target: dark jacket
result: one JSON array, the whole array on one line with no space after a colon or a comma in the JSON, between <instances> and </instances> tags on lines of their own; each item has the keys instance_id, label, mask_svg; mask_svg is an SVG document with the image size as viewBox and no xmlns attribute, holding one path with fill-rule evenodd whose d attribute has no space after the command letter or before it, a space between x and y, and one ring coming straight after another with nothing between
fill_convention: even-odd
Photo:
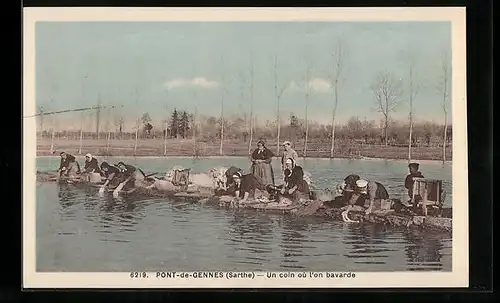
<instances>
[{"instance_id":1,"label":"dark jacket","mask_svg":"<svg viewBox=\"0 0 500 303\"><path fill-rule=\"evenodd\" d=\"M241 169L233 166L232 166L227 170L226 170L225 174L227 181L227 185L229 186L234 183L233 176L236 172L241 171L242 171Z\"/></svg>"},{"instance_id":2,"label":"dark jacket","mask_svg":"<svg viewBox=\"0 0 500 303\"><path fill-rule=\"evenodd\" d=\"M122 174L118 168L114 166L109 166L107 170L107 171L102 170L102 175L113 184L117 185L120 181L122 177Z\"/></svg>"},{"instance_id":3,"label":"dark jacket","mask_svg":"<svg viewBox=\"0 0 500 303\"><path fill-rule=\"evenodd\" d=\"M286 189L290 189L294 187L295 186L297 186L297 190L304 193L309 193L309 187L307 183L303 178L304 175L303 170L300 166L295 166L292 170L286 169L284 173L285 173L284 182L285 180Z\"/></svg>"},{"instance_id":4,"label":"dark jacket","mask_svg":"<svg viewBox=\"0 0 500 303\"><path fill-rule=\"evenodd\" d=\"M252 174L242 175L240 186L234 186L234 190L239 192L239 197L243 199L245 192L249 192L249 197L254 197L256 189L265 190L265 185L264 185Z\"/></svg>"},{"instance_id":5,"label":"dark jacket","mask_svg":"<svg viewBox=\"0 0 500 303\"><path fill-rule=\"evenodd\" d=\"M100 173L100 169L98 165L98 162L96 158L93 158L89 161L85 161L84 171L85 173L89 173L93 172L96 173Z\"/></svg>"},{"instance_id":6,"label":"dark jacket","mask_svg":"<svg viewBox=\"0 0 500 303\"><path fill-rule=\"evenodd\" d=\"M424 177L421 172L419 172L412 174L408 174L405 180L405 187L408 191L408 194L410 197L411 198L413 194L413 188L414 182L413 178L424 178Z\"/></svg>"},{"instance_id":7,"label":"dark jacket","mask_svg":"<svg viewBox=\"0 0 500 303\"><path fill-rule=\"evenodd\" d=\"M60 163L59 170L60 170L64 167L68 168L68 165L72 162L76 162L76 158L73 156L69 154L66 154L66 159L61 158Z\"/></svg>"},{"instance_id":8,"label":"dark jacket","mask_svg":"<svg viewBox=\"0 0 500 303\"><path fill-rule=\"evenodd\" d=\"M273 152L266 148L265 147L263 151L259 151L259 149L255 149L253 153L252 154L252 159L255 160L266 160L266 163L271 163L272 159L274 155Z\"/></svg>"}]
</instances>

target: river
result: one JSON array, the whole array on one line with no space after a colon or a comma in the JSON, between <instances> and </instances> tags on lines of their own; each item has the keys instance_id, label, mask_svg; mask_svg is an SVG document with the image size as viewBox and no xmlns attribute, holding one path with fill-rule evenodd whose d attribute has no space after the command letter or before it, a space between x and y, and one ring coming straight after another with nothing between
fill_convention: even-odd
<instances>
[{"instance_id":1,"label":"river","mask_svg":"<svg viewBox=\"0 0 500 303\"><path fill-rule=\"evenodd\" d=\"M405 228L386 228L369 224L357 224L314 218L296 218L238 210L221 209L191 203L167 201L163 199L136 200L126 199L115 200L110 197L98 197L96 189L79 189L47 182L37 184L36 233L36 271L65 272L156 270L186 271L213 270L256 271L397 271L418 270L451 271L451 235L446 233L410 230ZM406 161L306 159L299 162L312 176L314 186L318 188L333 188L349 173L356 173L367 179L376 180L384 184L392 197L403 198L405 194L403 183L407 172ZM194 160L190 158L117 158L104 159L111 163L122 161L138 166L147 173L165 171L175 165L192 168L194 172L207 171L210 167L236 165L248 170L248 159L231 157ZM443 179L447 197L446 204L451 207L451 163L421 162L420 169L427 178ZM57 157L38 157L37 171L56 170L59 162ZM279 169L277 159L274 164L276 176Z\"/></svg>"}]
</instances>

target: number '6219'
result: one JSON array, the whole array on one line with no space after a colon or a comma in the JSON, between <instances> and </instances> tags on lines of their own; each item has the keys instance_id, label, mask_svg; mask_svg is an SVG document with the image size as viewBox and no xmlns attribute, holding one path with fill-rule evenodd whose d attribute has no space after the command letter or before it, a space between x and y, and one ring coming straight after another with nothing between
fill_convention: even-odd
<instances>
[{"instance_id":1,"label":"number '6219'","mask_svg":"<svg viewBox=\"0 0 500 303\"><path fill-rule=\"evenodd\" d=\"M131 278L146 278L148 277L146 272L131 272L130 275Z\"/></svg>"}]
</instances>

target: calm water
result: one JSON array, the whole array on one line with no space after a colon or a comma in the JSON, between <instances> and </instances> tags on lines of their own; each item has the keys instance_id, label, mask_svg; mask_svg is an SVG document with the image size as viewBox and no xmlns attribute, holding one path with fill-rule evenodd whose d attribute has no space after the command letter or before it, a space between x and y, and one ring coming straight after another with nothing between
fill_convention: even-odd
<instances>
[{"instance_id":1,"label":"calm water","mask_svg":"<svg viewBox=\"0 0 500 303\"><path fill-rule=\"evenodd\" d=\"M360 271L451 270L451 235L446 233L412 231L404 228L385 228L368 224L362 225L313 218L301 219L237 210L219 209L186 202L173 202L162 199L145 200L115 199L108 197L98 197L96 189L82 189L50 183L39 183L37 187L37 271L92 271L173 270L193 271L198 270L259 270L272 271L298 270L325 271L331 270ZM313 174L313 184L319 188L333 187L350 173L357 173L364 177L382 182L393 197L404 197L403 181L407 173L406 161L338 160L309 159L300 163L305 169ZM175 165L191 167L193 171L207 171L210 167L234 165L247 169L248 161L242 158L193 160L178 158L163 159L159 158L113 158L106 160L112 163L122 161L141 167L146 173L164 171ZM444 179L447 193L447 204L451 205L451 164L421 163L421 170L426 177ZM55 170L58 165L58 158L37 158L38 171ZM274 171L278 171L277 160Z\"/></svg>"}]
</instances>

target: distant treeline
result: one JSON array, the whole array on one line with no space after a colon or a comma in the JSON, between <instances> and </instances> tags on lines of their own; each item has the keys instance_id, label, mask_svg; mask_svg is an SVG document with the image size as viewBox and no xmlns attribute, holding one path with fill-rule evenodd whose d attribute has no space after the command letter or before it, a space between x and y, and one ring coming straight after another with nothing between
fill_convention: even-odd
<instances>
[{"instance_id":1,"label":"distant treeline","mask_svg":"<svg viewBox=\"0 0 500 303\"><path fill-rule=\"evenodd\" d=\"M221 139L221 117L201 116L197 117L192 113L174 109L169 120L162 120L162 124L154 125L148 113L144 113L141 119L141 125L137 135L139 139L164 139L165 135L170 139L181 139L192 138L194 134L197 141L208 142L215 142ZM369 144L385 144L383 127L384 121L368 120L357 117L351 117L346 124L335 126L335 141ZM414 123L412 139L412 145L442 145L444 135L444 125L429 122ZM241 141L248 141L250 134L250 120L244 115L234 115L224 118L224 140ZM280 131L280 141L289 140L293 141L305 139L305 121L292 113L287 119L283 119ZM390 120L388 124L388 145L408 145L409 135L409 123L405 122ZM253 126L253 139L260 139L277 140L277 121L268 121L261 123L254 121ZM322 124L309 120L309 127L308 141L330 142L332 133L331 125ZM115 129L109 129L110 139L117 140L135 139L136 132L123 132L123 119L119 119L115 124ZM60 138L79 140L81 131L66 131L56 130L54 136ZM107 139L108 131L102 131L98 132L84 132L81 136L85 139ZM447 126L447 145L451 143L452 137L452 125ZM44 130L39 132L41 136L48 139L52 135L51 130Z\"/></svg>"}]
</instances>

